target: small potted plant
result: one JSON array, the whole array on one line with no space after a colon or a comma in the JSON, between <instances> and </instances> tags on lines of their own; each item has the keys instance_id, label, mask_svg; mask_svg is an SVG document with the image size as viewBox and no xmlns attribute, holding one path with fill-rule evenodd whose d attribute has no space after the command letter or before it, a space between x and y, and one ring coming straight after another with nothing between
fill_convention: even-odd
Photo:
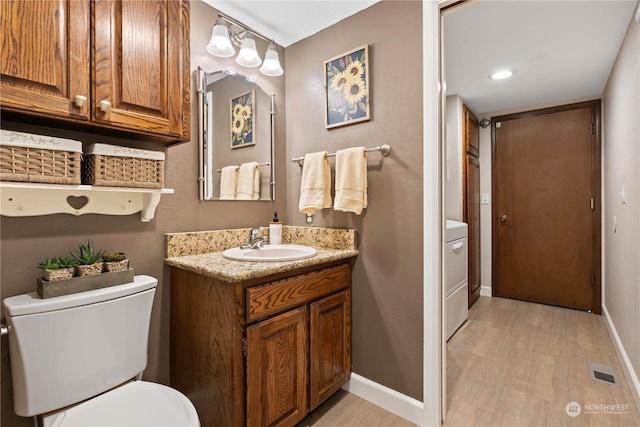
<instances>
[{"instance_id":1,"label":"small potted plant","mask_svg":"<svg viewBox=\"0 0 640 427\"><path fill-rule=\"evenodd\" d=\"M44 280L49 281L55 281L69 279L73 277L76 263L74 259L70 257L59 257L57 258L47 259L39 263L37 267L44 271Z\"/></svg>"},{"instance_id":2,"label":"small potted plant","mask_svg":"<svg viewBox=\"0 0 640 427\"><path fill-rule=\"evenodd\" d=\"M93 242L90 240L85 244L79 241L78 252L70 254L77 263L77 275L80 276L97 275L102 273L103 265L101 258L105 250L97 251L94 249Z\"/></svg>"},{"instance_id":3,"label":"small potted plant","mask_svg":"<svg viewBox=\"0 0 640 427\"><path fill-rule=\"evenodd\" d=\"M103 255L102 259L104 263L104 268L106 272L111 272L122 271L127 269L129 265L129 261L124 253L119 252L117 253L111 253Z\"/></svg>"}]
</instances>

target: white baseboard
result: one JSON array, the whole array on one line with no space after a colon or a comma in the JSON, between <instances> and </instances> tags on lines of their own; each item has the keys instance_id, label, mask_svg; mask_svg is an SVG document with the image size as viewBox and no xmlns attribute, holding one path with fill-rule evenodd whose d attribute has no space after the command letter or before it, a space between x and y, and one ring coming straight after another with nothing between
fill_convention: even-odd
<instances>
[{"instance_id":1,"label":"white baseboard","mask_svg":"<svg viewBox=\"0 0 640 427\"><path fill-rule=\"evenodd\" d=\"M492 287L490 286L481 286L480 295L483 296L492 297Z\"/></svg>"},{"instance_id":2,"label":"white baseboard","mask_svg":"<svg viewBox=\"0 0 640 427\"><path fill-rule=\"evenodd\" d=\"M605 305L602 306L606 326L613 341L615 349L624 371L624 373L631 387L631 391L636 403L636 407L640 409L640 382L636 373L626 352L611 318Z\"/></svg>"},{"instance_id":3,"label":"white baseboard","mask_svg":"<svg viewBox=\"0 0 640 427\"><path fill-rule=\"evenodd\" d=\"M354 373L352 373L349 382L342 387L345 390L386 410L415 424L420 425L423 417L424 404L417 400Z\"/></svg>"}]
</instances>

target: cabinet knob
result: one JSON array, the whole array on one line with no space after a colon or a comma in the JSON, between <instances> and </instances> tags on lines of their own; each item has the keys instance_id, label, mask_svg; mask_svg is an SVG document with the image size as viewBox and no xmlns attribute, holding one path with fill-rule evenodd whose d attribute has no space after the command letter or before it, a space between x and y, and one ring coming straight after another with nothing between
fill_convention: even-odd
<instances>
[{"instance_id":1,"label":"cabinet knob","mask_svg":"<svg viewBox=\"0 0 640 427\"><path fill-rule=\"evenodd\" d=\"M85 106L87 101L87 97L82 95L76 95L75 100L75 105L80 108L81 108Z\"/></svg>"},{"instance_id":2,"label":"cabinet knob","mask_svg":"<svg viewBox=\"0 0 640 427\"><path fill-rule=\"evenodd\" d=\"M101 101L100 102L100 110L106 113L107 112L109 112L111 108L111 104L109 101L103 100Z\"/></svg>"}]
</instances>

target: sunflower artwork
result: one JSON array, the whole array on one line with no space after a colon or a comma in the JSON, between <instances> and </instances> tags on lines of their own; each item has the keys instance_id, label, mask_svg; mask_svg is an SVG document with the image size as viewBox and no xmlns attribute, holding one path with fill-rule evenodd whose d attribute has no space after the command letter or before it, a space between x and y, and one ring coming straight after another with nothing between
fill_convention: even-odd
<instances>
[{"instance_id":1,"label":"sunflower artwork","mask_svg":"<svg viewBox=\"0 0 640 427\"><path fill-rule=\"evenodd\" d=\"M231 149L254 145L255 144L254 133L254 129L255 125L254 120L255 91L252 91L231 99Z\"/></svg>"},{"instance_id":2,"label":"sunflower artwork","mask_svg":"<svg viewBox=\"0 0 640 427\"><path fill-rule=\"evenodd\" d=\"M326 120L325 127L329 128L369 120L369 81L368 58L368 44L354 50L325 61Z\"/></svg>"}]
</instances>

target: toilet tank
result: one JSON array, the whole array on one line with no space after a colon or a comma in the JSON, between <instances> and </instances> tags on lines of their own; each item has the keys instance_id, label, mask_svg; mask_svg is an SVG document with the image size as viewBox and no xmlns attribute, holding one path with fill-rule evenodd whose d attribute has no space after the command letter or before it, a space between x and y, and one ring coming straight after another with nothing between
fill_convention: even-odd
<instances>
[{"instance_id":1,"label":"toilet tank","mask_svg":"<svg viewBox=\"0 0 640 427\"><path fill-rule=\"evenodd\" d=\"M147 348L150 317L157 280L149 276L135 276L134 282L121 285L47 299L41 299L35 292L8 298L3 301L6 321L9 328L9 342L14 394L14 411L21 416L33 416L71 405L106 391L134 377L143 371L147 363Z\"/></svg>"}]
</instances>

